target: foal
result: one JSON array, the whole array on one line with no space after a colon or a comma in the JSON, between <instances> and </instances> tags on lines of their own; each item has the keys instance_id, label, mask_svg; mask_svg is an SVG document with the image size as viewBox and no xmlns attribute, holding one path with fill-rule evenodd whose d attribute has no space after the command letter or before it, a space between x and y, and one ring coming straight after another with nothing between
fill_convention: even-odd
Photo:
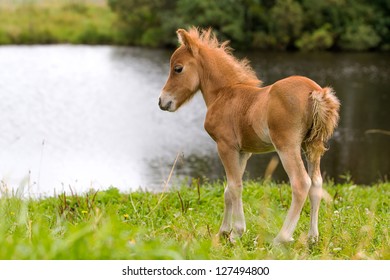
<instances>
[{"instance_id":1,"label":"foal","mask_svg":"<svg viewBox=\"0 0 390 280\"><path fill-rule=\"evenodd\" d=\"M246 60L238 60L232 56L226 42L220 44L210 29L201 31L193 27L188 31L181 29L177 30L180 46L171 57L169 77L159 99L159 105L162 110L174 112L200 89L207 107L207 112L204 125L205 129L217 144L218 152L226 173L227 181L224 196L225 204L223 221L218 235L226 235L232 241L243 234L246 228L242 200L242 177L248 160L252 153L264 153L276 150L287 173L292 187L292 202L283 226L273 242L278 243L291 241L301 210L308 194L311 202L311 217L309 238L314 241L318 240L318 214L322 191L322 179L320 169L320 159L326 149L324 143L331 137L339 119L338 113L340 104L330 87L322 88L313 81L305 77L294 76L280 80L269 86L261 87L261 82ZM307 173L301 155L301 148L304 151L308 167Z\"/></svg>"}]
</instances>

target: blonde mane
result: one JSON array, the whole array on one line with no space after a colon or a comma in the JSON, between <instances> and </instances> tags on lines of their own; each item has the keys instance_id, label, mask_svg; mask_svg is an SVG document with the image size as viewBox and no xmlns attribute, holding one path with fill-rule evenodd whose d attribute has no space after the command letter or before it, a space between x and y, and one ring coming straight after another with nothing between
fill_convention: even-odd
<instances>
[{"instance_id":1,"label":"blonde mane","mask_svg":"<svg viewBox=\"0 0 390 280\"><path fill-rule=\"evenodd\" d=\"M211 50L215 51L215 54L220 56L220 58L228 64L234 71L239 80L240 83L257 87L262 85L262 81L258 79L257 75L251 66L249 60L245 58L240 60L233 56L232 53L233 49L229 45L229 41L225 41L220 43L213 32L211 28L205 29L200 29L193 27L188 30L189 35L196 44L200 47Z\"/></svg>"}]
</instances>

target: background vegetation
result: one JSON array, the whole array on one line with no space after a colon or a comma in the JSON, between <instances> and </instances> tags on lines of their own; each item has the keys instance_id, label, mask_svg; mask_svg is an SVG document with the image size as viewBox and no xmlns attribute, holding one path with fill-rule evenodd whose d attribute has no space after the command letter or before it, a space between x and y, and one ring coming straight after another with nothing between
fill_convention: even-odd
<instances>
[{"instance_id":1,"label":"background vegetation","mask_svg":"<svg viewBox=\"0 0 390 280\"><path fill-rule=\"evenodd\" d=\"M169 47L176 46L177 42L175 33L176 29L191 26L212 27L217 31L219 38L231 40L234 48L245 49L299 50L309 51L318 50L344 50L349 51L390 50L390 2L386 0L275 0L221 0L217 1L201 0L106 0L85 0L81 1L71 0L24 0L14 1L0 0L0 44L64 43L137 45L151 47Z\"/></svg>"},{"instance_id":2,"label":"background vegetation","mask_svg":"<svg viewBox=\"0 0 390 280\"><path fill-rule=\"evenodd\" d=\"M108 0L111 7L119 16L119 27L126 36L126 43L156 46L175 45L175 39L171 36L178 27L189 26L193 25L203 27L211 26L218 31L220 37L231 40L234 48L267 49L283 50L288 49L313 50L356 50L389 49L390 37L389 29L390 25L390 2L385 0L372 1L368 0L240 0L236 1L226 0L217 1L199 0L158 1L150 0L143 1L137 0Z\"/></svg>"},{"instance_id":3,"label":"background vegetation","mask_svg":"<svg viewBox=\"0 0 390 280\"><path fill-rule=\"evenodd\" d=\"M306 203L294 236L295 242L282 246L272 246L272 240L281 226L291 199L290 185L283 184L246 182L243 195L245 212L248 228L244 236L233 245L225 240L220 240L216 237L223 213L223 183L200 185L195 180L191 186L185 186L162 193L153 193L141 191L124 194L113 188L101 192L91 191L83 195L71 194L62 194L52 197L33 199L23 199L19 196L2 191L0 199L0 259L245 259L390 259L389 218L389 205L390 183L379 183L369 187L357 186L350 182L340 185L329 183L324 185L333 200L327 203L323 202L320 209L320 241L316 244L309 244L307 240L310 206Z\"/></svg>"},{"instance_id":4,"label":"background vegetation","mask_svg":"<svg viewBox=\"0 0 390 280\"><path fill-rule=\"evenodd\" d=\"M113 26L116 16L107 6L104 0L98 1L89 0L87 1L65 0L24 0L14 1L0 0L0 44L51 44L60 43L83 44L112 44L118 34Z\"/></svg>"}]
</instances>

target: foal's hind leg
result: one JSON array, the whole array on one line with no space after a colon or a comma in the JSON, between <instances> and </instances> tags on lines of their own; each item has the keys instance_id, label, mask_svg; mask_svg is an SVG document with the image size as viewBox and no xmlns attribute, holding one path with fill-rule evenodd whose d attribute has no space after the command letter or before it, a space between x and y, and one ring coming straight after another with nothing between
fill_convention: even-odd
<instances>
[{"instance_id":1,"label":"foal's hind leg","mask_svg":"<svg viewBox=\"0 0 390 280\"><path fill-rule=\"evenodd\" d=\"M284 168L287 173L290 180L291 185L292 189L292 201L283 225L282 228L276 237L274 243L279 243L293 241L292 235L295 229L300 216L301 211L305 201L311 185L311 180L306 171L301 157L300 146L290 148L284 148L281 150L277 150L283 164Z\"/></svg>"},{"instance_id":2,"label":"foal's hind leg","mask_svg":"<svg viewBox=\"0 0 390 280\"><path fill-rule=\"evenodd\" d=\"M313 242L319 241L318 240L319 233L318 228L318 216L320 204L322 196L322 182L323 182L320 170L320 157L313 160L307 159L309 175L312 181L312 183L309 192L309 196L311 204L310 223L310 228L308 238Z\"/></svg>"}]
</instances>

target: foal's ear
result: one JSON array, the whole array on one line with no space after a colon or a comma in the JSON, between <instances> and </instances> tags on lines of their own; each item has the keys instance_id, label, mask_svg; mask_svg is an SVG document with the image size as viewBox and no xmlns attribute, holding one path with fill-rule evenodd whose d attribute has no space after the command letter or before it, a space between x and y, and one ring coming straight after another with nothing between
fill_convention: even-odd
<instances>
[{"instance_id":1,"label":"foal's ear","mask_svg":"<svg viewBox=\"0 0 390 280\"><path fill-rule=\"evenodd\" d=\"M188 48L189 51L194 55L196 55L198 52L198 45L187 31L183 29L178 29L177 32L178 38L180 43Z\"/></svg>"}]
</instances>

